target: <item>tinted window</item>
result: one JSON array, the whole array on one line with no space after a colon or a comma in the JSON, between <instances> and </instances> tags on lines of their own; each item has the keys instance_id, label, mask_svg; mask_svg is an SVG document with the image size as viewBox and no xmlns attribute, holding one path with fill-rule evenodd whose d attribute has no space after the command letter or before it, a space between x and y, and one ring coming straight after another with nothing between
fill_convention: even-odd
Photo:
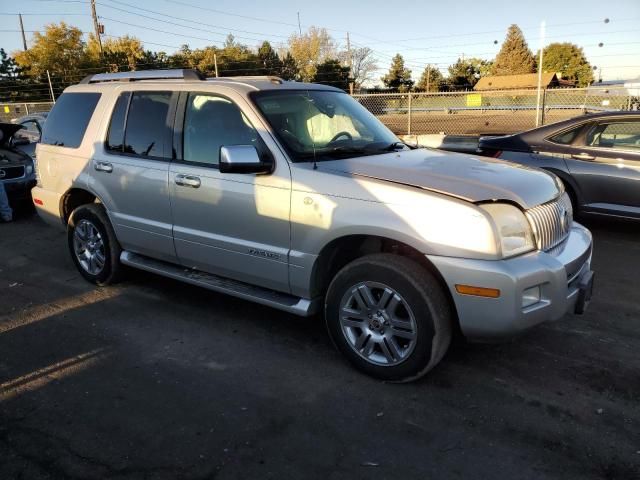
<instances>
[{"instance_id":1,"label":"tinted window","mask_svg":"<svg viewBox=\"0 0 640 480\"><path fill-rule=\"evenodd\" d=\"M259 148L258 142L259 136L248 120L237 106L229 100L217 96L201 94L190 94L187 103L184 124L184 152L183 157L185 161L217 165L219 161L220 147L234 145L253 145Z\"/></svg>"},{"instance_id":2,"label":"tinted window","mask_svg":"<svg viewBox=\"0 0 640 480\"><path fill-rule=\"evenodd\" d=\"M553 136L548 139L555 143L564 145L568 145L572 143L582 128L584 126L582 125L569 130Z\"/></svg>"},{"instance_id":3,"label":"tinted window","mask_svg":"<svg viewBox=\"0 0 640 480\"><path fill-rule=\"evenodd\" d=\"M79 147L84 136L87 127L101 94L99 93L64 93L58 99L49 115L44 127L44 131L42 137L42 143L47 144L75 148Z\"/></svg>"},{"instance_id":4,"label":"tinted window","mask_svg":"<svg viewBox=\"0 0 640 480\"><path fill-rule=\"evenodd\" d=\"M107 150L123 152L124 142L124 129L127 109L129 101L130 92L125 92L120 95L117 100L112 114L108 132L106 146Z\"/></svg>"},{"instance_id":5,"label":"tinted window","mask_svg":"<svg viewBox=\"0 0 640 480\"><path fill-rule=\"evenodd\" d=\"M587 140L587 145L597 147L612 148L628 150L640 151L640 122L616 122L618 123L603 124L596 126L589 134Z\"/></svg>"},{"instance_id":6,"label":"tinted window","mask_svg":"<svg viewBox=\"0 0 640 480\"><path fill-rule=\"evenodd\" d=\"M134 92L130 102L125 135L125 153L129 153L147 157L170 157L170 152L165 152L165 146L170 134L170 130L167 125L167 118L171 97L171 92Z\"/></svg>"}]
</instances>

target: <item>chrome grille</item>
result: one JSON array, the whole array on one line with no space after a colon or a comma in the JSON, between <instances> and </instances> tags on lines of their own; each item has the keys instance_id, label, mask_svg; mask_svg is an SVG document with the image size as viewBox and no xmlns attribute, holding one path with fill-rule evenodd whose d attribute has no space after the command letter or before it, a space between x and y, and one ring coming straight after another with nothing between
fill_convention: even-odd
<instances>
[{"instance_id":1,"label":"chrome grille","mask_svg":"<svg viewBox=\"0 0 640 480\"><path fill-rule=\"evenodd\" d=\"M573 212L571 202L567 193L563 193L560 197L553 201L535 207L526 211L526 215L532 227L536 244L538 249L546 251L560 244L568 235L571 229L573 221Z\"/></svg>"}]
</instances>

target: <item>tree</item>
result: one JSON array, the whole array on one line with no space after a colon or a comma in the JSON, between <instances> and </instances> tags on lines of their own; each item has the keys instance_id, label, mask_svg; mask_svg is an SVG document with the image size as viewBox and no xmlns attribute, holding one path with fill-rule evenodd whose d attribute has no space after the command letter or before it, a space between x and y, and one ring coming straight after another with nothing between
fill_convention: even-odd
<instances>
[{"instance_id":1,"label":"tree","mask_svg":"<svg viewBox=\"0 0 640 480\"><path fill-rule=\"evenodd\" d=\"M50 72L52 76L56 75L61 76L78 75L79 70L87 64L87 58L81 30L63 23L46 25L44 33L35 32L29 50L16 52L14 56L16 62L26 75L36 78L46 76L46 71Z\"/></svg>"},{"instance_id":2,"label":"tree","mask_svg":"<svg viewBox=\"0 0 640 480\"><path fill-rule=\"evenodd\" d=\"M473 57L465 59L458 58L456 62L448 67L448 77L447 82L451 88L471 89L477 82L480 78L489 74L492 68L492 62Z\"/></svg>"},{"instance_id":3,"label":"tree","mask_svg":"<svg viewBox=\"0 0 640 480\"><path fill-rule=\"evenodd\" d=\"M301 35L292 35L289 39L289 51L296 63L299 76L302 81L312 81L316 74L317 66L325 61L335 57L335 43L328 33L326 29L311 26L308 31Z\"/></svg>"},{"instance_id":4,"label":"tree","mask_svg":"<svg viewBox=\"0 0 640 480\"><path fill-rule=\"evenodd\" d=\"M4 49L0 47L0 80L11 79L19 76L20 71L14 59L8 55Z\"/></svg>"},{"instance_id":5,"label":"tree","mask_svg":"<svg viewBox=\"0 0 640 480\"><path fill-rule=\"evenodd\" d=\"M585 87L589 85L593 82L593 70L584 53L583 49L572 43L564 42L566 43L552 43L544 48L543 57L542 72L559 73L561 78L574 81L578 87Z\"/></svg>"},{"instance_id":6,"label":"tree","mask_svg":"<svg viewBox=\"0 0 640 480\"><path fill-rule=\"evenodd\" d=\"M536 62L534 56L529 48L522 32L517 25L513 24L508 29L506 38L498 54L495 59L492 70L492 75L505 75L534 73L536 70Z\"/></svg>"},{"instance_id":7,"label":"tree","mask_svg":"<svg viewBox=\"0 0 640 480\"><path fill-rule=\"evenodd\" d=\"M295 80L299 75L296 62L292 55L288 52L284 56L282 60L282 65L280 75L284 80Z\"/></svg>"},{"instance_id":8,"label":"tree","mask_svg":"<svg viewBox=\"0 0 640 480\"><path fill-rule=\"evenodd\" d=\"M335 59L329 59L317 66L316 73L313 79L313 82L317 83L330 85L347 91L349 87L349 75L350 71L349 67L343 66L339 60Z\"/></svg>"},{"instance_id":9,"label":"tree","mask_svg":"<svg viewBox=\"0 0 640 480\"><path fill-rule=\"evenodd\" d=\"M402 91L410 90L414 83L411 77L411 70L407 69L405 66L403 57L399 53L394 56L388 73L381 78L386 87Z\"/></svg>"},{"instance_id":10,"label":"tree","mask_svg":"<svg viewBox=\"0 0 640 480\"><path fill-rule=\"evenodd\" d=\"M347 51L343 52L341 56L347 65L350 60L352 67L351 72L355 89L360 89L363 85L365 83L372 80L373 74L378 68L373 54L373 50L367 47L363 47L359 48L355 48L351 50L351 60Z\"/></svg>"},{"instance_id":11,"label":"tree","mask_svg":"<svg viewBox=\"0 0 640 480\"><path fill-rule=\"evenodd\" d=\"M444 78L441 72L435 67L427 66L423 72L416 86L417 89L423 91L427 92L434 91L436 92L440 90L443 82Z\"/></svg>"},{"instance_id":12,"label":"tree","mask_svg":"<svg viewBox=\"0 0 640 480\"><path fill-rule=\"evenodd\" d=\"M276 52L268 41L264 41L258 50L258 57L263 70L263 74L279 76L281 74L282 66L282 62Z\"/></svg>"},{"instance_id":13,"label":"tree","mask_svg":"<svg viewBox=\"0 0 640 480\"><path fill-rule=\"evenodd\" d=\"M142 43L139 39L127 35L117 38L108 38L102 41L102 55L100 52L100 47L94 35L90 34L86 48L87 54L91 61L99 65L106 65L113 71L136 70L138 63L145 58L145 54Z\"/></svg>"}]
</instances>

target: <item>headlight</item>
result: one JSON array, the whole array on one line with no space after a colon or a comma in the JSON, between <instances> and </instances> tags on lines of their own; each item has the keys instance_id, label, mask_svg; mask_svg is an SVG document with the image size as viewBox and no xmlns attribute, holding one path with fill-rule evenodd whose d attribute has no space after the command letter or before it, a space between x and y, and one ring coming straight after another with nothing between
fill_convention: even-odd
<instances>
[{"instance_id":1,"label":"headlight","mask_svg":"<svg viewBox=\"0 0 640 480\"><path fill-rule=\"evenodd\" d=\"M510 257L527 252L532 251L535 245L531 227L523 212L516 207L505 203L481 204L480 207L490 215L494 222L499 243L501 247L501 254L502 258Z\"/></svg>"},{"instance_id":2,"label":"headlight","mask_svg":"<svg viewBox=\"0 0 640 480\"><path fill-rule=\"evenodd\" d=\"M31 175L33 173L34 169L35 168L31 165L27 165L25 169L26 176L27 175Z\"/></svg>"}]
</instances>

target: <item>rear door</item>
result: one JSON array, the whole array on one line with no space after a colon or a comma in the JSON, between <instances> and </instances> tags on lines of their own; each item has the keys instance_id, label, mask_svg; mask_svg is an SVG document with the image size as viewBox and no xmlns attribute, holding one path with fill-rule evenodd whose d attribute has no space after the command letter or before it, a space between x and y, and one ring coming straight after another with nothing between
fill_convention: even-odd
<instances>
[{"instance_id":1,"label":"rear door","mask_svg":"<svg viewBox=\"0 0 640 480\"><path fill-rule=\"evenodd\" d=\"M168 174L171 155L171 127L175 113L175 100L178 95L168 91L120 91L114 106L104 144L97 144L92 162L91 188L105 203L118 238L124 249L163 260L177 261L173 244L170 201L168 186Z\"/></svg>"},{"instance_id":2,"label":"rear door","mask_svg":"<svg viewBox=\"0 0 640 480\"><path fill-rule=\"evenodd\" d=\"M578 184L583 198L585 210L636 217L640 217L640 118L638 119L616 119L612 120L602 119L592 125L579 141L574 143L567 158L567 166Z\"/></svg>"},{"instance_id":3,"label":"rear door","mask_svg":"<svg viewBox=\"0 0 640 480\"><path fill-rule=\"evenodd\" d=\"M248 109L244 111L233 99L212 93L184 92L181 96L177 113L174 142L177 157L170 166L169 183L173 215L175 248L180 262L188 267L285 292L289 292L288 269L288 257L290 245L290 226L289 221L291 186L291 176L287 161L276 161L275 171L267 175L221 173L218 168L220 147L234 145L254 145L261 153L272 155L256 127L260 120Z\"/></svg>"}]
</instances>

